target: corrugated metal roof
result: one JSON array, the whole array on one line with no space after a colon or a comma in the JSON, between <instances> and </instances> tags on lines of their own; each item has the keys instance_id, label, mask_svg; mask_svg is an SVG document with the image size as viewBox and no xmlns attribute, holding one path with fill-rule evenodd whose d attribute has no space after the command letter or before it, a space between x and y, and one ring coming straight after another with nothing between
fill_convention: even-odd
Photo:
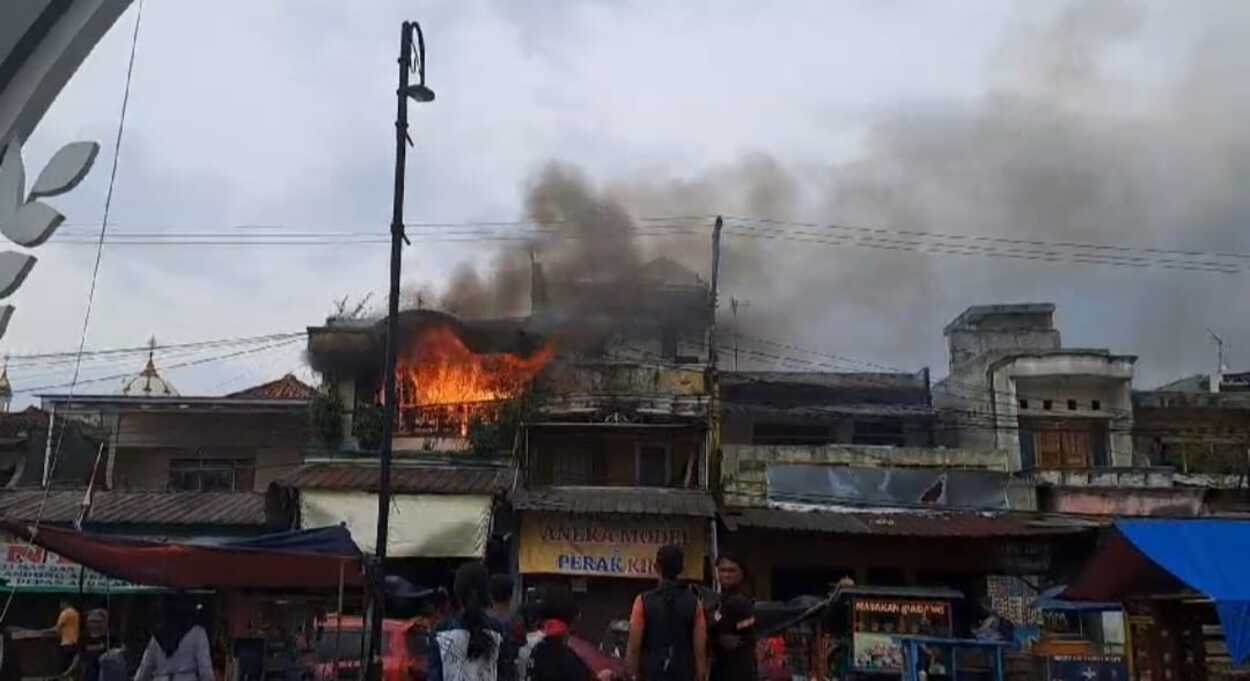
<instances>
[{"instance_id":1,"label":"corrugated metal roof","mask_svg":"<svg viewBox=\"0 0 1250 681\"><path fill-rule=\"evenodd\" d=\"M511 468L482 466L459 466L447 464L429 464L425 465L397 464L392 467L391 482L392 492L402 494L456 494L489 495L510 488L514 474ZM306 464L281 480L280 484L299 489L377 491L379 468L374 462L344 463L327 463Z\"/></svg>"},{"instance_id":2,"label":"corrugated metal roof","mask_svg":"<svg viewBox=\"0 0 1250 681\"><path fill-rule=\"evenodd\" d=\"M249 492L141 492L99 491L95 493L88 523L107 524L264 526L266 522L265 494ZM84 490L52 490L45 501L43 489L0 491L0 517L10 520L28 522L40 517L44 523L70 523L77 519L84 496Z\"/></svg>"},{"instance_id":3,"label":"corrugated metal roof","mask_svg":"<svg viewBox=\"0 0 1250 681\"><path fill-rule=\"evenodd\" d=\"M742 509L721 514L730 529L739 527L821 533L855 535L982 538L1064 534L1086 531L1090 528L1080 524L1041 523L1028 516L946 512L858 512L806 511L775 509Z\"/></svg>"},{"instance_id":4,"label":"corrugated metal roof","mask_svg":"<svg viewBox=\"0 0 1250 681\"><path fill-rule=\"evenodd\" d=\"M512 501L514 507L520 510L580 513L596 513L714 517L716 513L716 505L711 495L703 491L659 488L556 487L537 489L519 489L513 494Z\"/></svg>"}]
</instances>

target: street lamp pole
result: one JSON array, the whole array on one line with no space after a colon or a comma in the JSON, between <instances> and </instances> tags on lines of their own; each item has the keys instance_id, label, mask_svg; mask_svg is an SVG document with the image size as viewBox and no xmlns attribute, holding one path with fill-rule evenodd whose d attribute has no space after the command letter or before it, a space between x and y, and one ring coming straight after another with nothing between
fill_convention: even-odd
<instances>
[{"instance_id":1,"label":"street lamp pole","mask_svg":"<svg viewBox=\"0 0 1250 681\"><path fill-rule=\"evenodd\" d=\"M399 64L399 83L397 91L396 148L391 236L387 330L385 345L384 391L384 414L382 440L379 453L378 507L375 553L373 600L371 610L368 656L368 678L374 681L381 680L381 643L383 631L385 581L385 563L388 541L393 434L396 417L396 370L399 328L398 317L403 244L408 242L404 228L403 208L404 202L406 151L411 139L408 133L408 97L420 102L432 102L435 94L425 84L425 54L423 34L418 22L402 22ZM410 85L410 74L416 65L418 84ZM413 42L414 33L417 41L414 59Z\"/></svg>"}]
</instances>

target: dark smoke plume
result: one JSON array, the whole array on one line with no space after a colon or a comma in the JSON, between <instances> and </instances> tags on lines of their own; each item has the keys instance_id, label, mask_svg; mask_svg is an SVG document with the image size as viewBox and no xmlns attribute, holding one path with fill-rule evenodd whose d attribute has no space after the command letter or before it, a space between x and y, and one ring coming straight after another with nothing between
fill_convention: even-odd
<instances>
[{"instance_id":1,"label":"dark smoke plume","mask_svg":"<svg viewBox=\"0 0 1250 681\"><path fill-rule=\"evenodd\" d=\"M710 220L682 223L700 234L657 237L658 228L630 216L745 215L780 220L1037 240L1093 242L1112 246L1250 253L1250 58L1244 39L1250 32L1250 3L1202 3L1204 26L1180 64L1152 63L1151 75L1168 74L1169 79L1134 80L1118 75L1114 57L1141 47L1153 14L1137 2L1085 0L1072 3L1047 26L1021 24L1005 37L993 63L987 92L973 100L901 103L875 116L855 158L810 166L758 154L692 178L619 178L598 187L572 167L550 164L532 182L526 204L528 218L553 224L558 235L500 251L488 272L459 271L440 302L461 315L508 315L528 312L531 251L552 281L631 275L652 258L663 254L707 278L710 267ZM1224 335L1234 368L1250 368L1250 276L933 254L785 239L776 225L729 222L723 250L720 319L731 323L728 299L738 297L740 333L899 367L946 366L941 327L969 304L1052 300L1059 305L1059 322L1069 345L1100 346L1140 355L1138 384L1147 386L1214 367L1207 326ZM751 362L781 369L804 369L799 357L848 370L866 366L790 350L788 361L752 355Z\"/></svg>"}]
</instances>

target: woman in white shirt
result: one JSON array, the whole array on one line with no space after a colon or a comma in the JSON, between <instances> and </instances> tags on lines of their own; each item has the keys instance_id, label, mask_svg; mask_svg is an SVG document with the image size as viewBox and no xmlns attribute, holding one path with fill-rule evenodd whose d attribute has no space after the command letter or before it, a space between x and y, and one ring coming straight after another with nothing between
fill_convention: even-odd
<instances>
[{"instance_id":1,"label":"woman in white shirt","mask_svg":"<svg viewBox=\"0 0 1250 681\"><path fill-rule=\"evenodd\" d=\"M195 623L195 612L193 604L176 598L163 609L161 619L142 656L134 681L214 681L208 636L203 627Z\"/></svg>"}]
</instances>

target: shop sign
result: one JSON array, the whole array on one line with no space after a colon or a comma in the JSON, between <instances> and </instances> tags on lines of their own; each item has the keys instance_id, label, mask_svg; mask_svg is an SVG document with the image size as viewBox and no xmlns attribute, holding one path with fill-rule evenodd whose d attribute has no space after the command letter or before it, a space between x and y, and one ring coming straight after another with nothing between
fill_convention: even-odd
<instances>
[{"instance_id":1,"label":"shop sign","mask_svg":"<svg viewBox=\"0 0 1250 681\"><path fill-rule=\"evenodd\" d=\"M945 618L949 610L949 604L941 601L907 601L891 600L859 599L855 601L854 608L856 612L904 615L938 616Z\"/></svg>"},{"instance_id":2,"label":"shop sign","mask_svg":"<svg viewBox=\"0 0 1250 681\"><path fill-rule=\"evenodd\" d=\"M1003 542L995 544L993 548L996 566L1001 570L1021 574L1034 574L1045 573L1050 570L1052 561L1050 546L1046 544L1034 543L1017 543Z\"/></svg>"},{"instance_id":3,"label":"shop sign","mask_svg":"<svg viewBox=\"0 0 1250 681\"><path fill-rule=\"evenodd\" d=\"M857 598L854 602L852 666L859 671L871 673L898 673L903 669L903 646L895 637L901 635L947 636L950 632L950 602L936 600L916 600L865 598Z\"/></svg>"},{"instance_id":4,"label":"shop sign","mask_svg":"<svg viewBox=\"0 0 1250 681\"><path fill-rule=\"evenodd\" d=\"M520 570L525 573L644 578L655 578L654 557L661 546L671 544L681 546L685 553L685 578L697 579L702 577L705 554L706 522L696 518L665 518L578 516L548 513L528 513L523 517L520 547Z\"/></svg>"},{"instance_id":5,"label":"shop sign","mask_svg":"<svg viewBox=\"0 0 1250 681\"><path fill-rule=\"evenodd\" d=\"M902 670L904 653L901 644L895 639L895 635L865 632L854 632L853 637L853 665L856 670L867 672L896 673Z\"/></svg>"},{"instance_id":6,"label":"shop sign","mask_svg":"<svg viewBox=\"0 0 1250 681\"><path fill-rule=\"evenodd\" d=\"M0 590L12 590L29 593L79 593L81 580L82 592L99 594L144 591L153 589L107 577L97 572L85 569L75 562L37 546L15 542L0 542Z\"/></svg>"},{"instance_id":7,"label":"shop sign","mask_svg":"<svg viewBox=\"0 0 1250 681\"><path fill-rule=\"evenodd\" d=\"M1125 681L1128 677L1127 667L1123 657L1115 654L1105 656L1053 656L1049 662L1049 678L1053 681Z\"/></svg>"}]
</instances>

